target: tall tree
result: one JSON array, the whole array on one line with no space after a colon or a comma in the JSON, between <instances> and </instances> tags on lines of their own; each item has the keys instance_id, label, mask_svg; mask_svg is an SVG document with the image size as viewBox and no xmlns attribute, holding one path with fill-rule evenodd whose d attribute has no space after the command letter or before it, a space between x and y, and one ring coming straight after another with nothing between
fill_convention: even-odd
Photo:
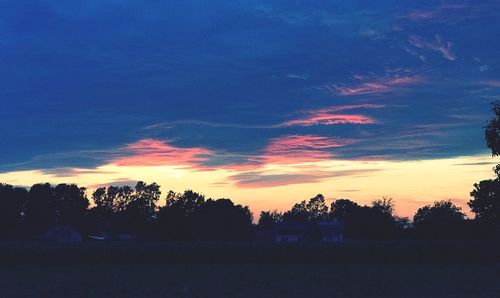
<instances>
[{"instance_id":1,"label":"tall tree","mask_svg":"<svg viewBox=\"0 0 500 298\"><path fill-rule=\"evenodd\" d=\"M25 188L18 187L14 187L11 185L0 183L0 237L18 237L21 230L23 209L27 199L28 193Z\"/></svg>"},{"instance_id":2,"label":"tall tree","mask_svg":"<svg viewBox=\"0 0 500 298\"><path fill-rule=\"evenodd\" d=\"M492 107L491 109L494 114L494 118L491 118L485 129L485 137L487 145L491 150L493 156L500 156L500 101L495 101L497 102L492 103Z\"/></svg>"},{"instance_id":3,"label":"tall tree","mask_svg":"<svg viewBox=\"0 0 500 298\"><path fill-rule=\"evenodd\" d=\"M258 223L258 227L263 229L267 229L271 228L277 224L282 222L283 220L283 215L282 213L277 211L278 210L275 210L271 211L261 211Z\"/></svg>"},{"instance_id":4,"label":"tall tree","mask_svg":"<svg viewBox=\"0 0 500 298\"><path fill-rule=\"evenodd\" d=\"M328 208L325 202L324 196L321 194L319 194L314 197L310 199L306 205L306 210L308 214L308 219L309 221L313 221L324 220L328 218Z\"/></svg>"},{"instance_id":5,"label":"tall tree","mask_svg":"<svg viewBox=\"0 0 500 298\"><path fill-rule=\"evenodd\" d=\"M392 216L394 212L395 207L395 203L393 199L392 198L382 197L384 198L372 201L372 208L377 210L381 212Z\"/></svg>"},{"instance_id":6,"label":"tall tree","mask_svg":"<svg viewBox=\"0 0 500 298\"><path fill-rule=\"evenodd\" d=\"M495 179L484 180L474 184L474 189L470 194L472 198L468 203L468 204L475 216L476 223L480 224L486 234L496 234L497 237L500 237L500 164L493 169L496 175ZM492 104L492 111L495 115L490 120L485 129L485 137L487 146L491 149L492 156L500 156L500 101L497 101Z\"/></svg>"},{"instance_id":7,"label":"tall tree","mask_svg":"<svg viewBox=\"0 0 500 298\"><path fill-rule=\"evenodd\" d=\"M468 204L474 214L475 212L475 218L482 224L483 224L488 228L500 229L500 182L498 177L494 179L484 180L478 183L474 184L474 190L470 194L472 198L468 203Z\"/></svg>"},{"instance_id":8,"label":"tall tree","mask_svg":"<svg viewBox=\"0 0 500 298\"><path fill-rule=\"evenodd\" d=\"M211 240L232 240L243 239L248 237L252 223L252 214L247 206L236 205L229 199L220 199L216 200L208 199L201 208L194 213L194 219L195 225L193 233L196 239Z\"/></svg>"},{"instance_id":9,"label":"tall tree","mask_svg":"<svg viewBox=\"0 0 500 298\"><path fill-rule=\"evenodd\" d=\"M353 216L351 215L362 207L358 205L358 204L350 200L346 199L340 199L333 201L330 207L330 217L337 220L344 221L350 217Z\"/></svg>"},{"instance_id":10,"label":"tall tree","mask_svg":"<svg viewBox=\"0 0 500 298\"><path fill-rule=\"evenodd\" d=\"M461 208L455 205L451 201L440 201L436 202L432 205L428 205L418 209L413 219L414 228L418 236L422 238L439 239L460 238L464 236L461 232L464 227L466 216L461 210Z\"/></svg>"},{"instance_id":11,"label":"tall tree","mask_svg":"<svg viewBox=\"0 0 500 298\"><path fill-rule=\"evenodd\" d=\"M286 211L283 215L283 222L307 222L309 218L309 214L306 205L307 204L305 200L304 200L299 203L294 204L291 209L292 210Z\"/></svg>"},{"instance_id":12,"label":"tall tree","mask_svg":"<svg viewBox=\"0 0 500 298\"><path fill-rule=\"evenodd\" d=\"M84 228L85 215L89 204L85 191L86 189L73 184L59 184L54 189L54 194L56 213L56 222L60 224L70 224L80 228Z\"/></svg>"},{"instance_id":13,"label":"tall tree","mask_svg":"<svg viewBox=\"0 0 500 298\"><path fill-rule=\"evenodd\" d=\"M37 234L45 231L57 222L57 218L56 203L54 189L48 182L44 184L36 184L31 187L28 193L28 197L24 213L25 213L25 222L30 233Z\"/></svg>"},{"instance_id":14,"label":"tall tree","mask_svg":"<svg viewBox=\"0 0 500 298\"><path fill-rule=\"evenodd\" d=\"M167 194L165 206L161 207L159 211L158 226L160 236L169 239L188 239L193 238L197 227L193 215L205 205L205 197L202 195L191 190L186 190L183 194L171 191Z\"/></svg>"}]
</instances>

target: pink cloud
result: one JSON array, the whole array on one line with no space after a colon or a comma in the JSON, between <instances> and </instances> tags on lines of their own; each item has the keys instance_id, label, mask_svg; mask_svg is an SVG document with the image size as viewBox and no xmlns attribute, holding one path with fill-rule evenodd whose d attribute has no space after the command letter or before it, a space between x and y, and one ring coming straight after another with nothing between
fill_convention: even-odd
<instances>
[{"instance_id":1,"label":"pink cloud","mask_svg":"<svg viewBox=\"0 0 500 298\"><path fill-rule=\"evenodd\" d=\"M330 92L344 96L358 95L379 94L385 93L392 92L396 90L400 87L418 84L424 81L422 77L418 76L405 75L401 76L397 75L387 75L380 78L375 79L352 86L346 86L334 84L329 84L322 87ZM360 79L366 79L362 76L356 75L355 78L359 80Z\"/></svg>"},{"instance_id":2,"label":"pink cloud","mask_svg":"<svg viewBox=\"0 0 500 298\"><path fill-rule=\"evenodd\" d=\"M212 151L201 147L187 148L183 148L175 147L163 141L151 139L144 139L128 145L121 150L125 153L124 155L114 159L111 163L122 166L160 166L169 165L192 166L198 166L204 161L208 160L208 155L213 155Z\"/></svg>"},{"instance_id":3,"label":"pink cloud","mask_svg":"<svg viewBox=\"0 0 500 298\"><path fill-rule=\"evenodd\" d=\"M317 114L311 115L306 118L288 121L283 124L284 127L291 126L301 126L324 125L347 124L372 124L375 122L371 117L362 115L351 115L337 114L333 114L318 112Z\"/></svg>"},{"instance_id":4,"label":"pink cloud","mask_svg":"<svg viewBox=\"0 0 500 298\"><path fill-rule=\"evenodd\" d=\"M354 109L369 108L380 108L384 107L383 105L369 104L361 104L359 105L349 105L329 107L323 109L313 110L302 112L307 115L302 118L288 121L282 124L282 127L299 126L327 125L346 124L371 124L375 123L374 119L368 116L356 114L338 114L338 112Z\"/></svg>"},{"instance_id":5,"label":"pink cloud","mask_svg":"<svg viewBox=\"0 0 500 298\"><path fill-rule=\"evenodd\" d=\"M349 87L336 85L330 86L326 86L324 87L333 92L337 91L341 95L360 95L378 93L384 93L392 91L394 89L390 86L379 83L373 82L368 82L354 87Z\"/></svg>"},{"instance_id":6,"label":"pink cloud","mask_svg":"<svg viewBox=\"0 0 500 298\"><path fill-rule=\"evenodd\" d=\"M456 60L456 56L452 49L453 44L449 41L445 41L438 35L436 35L435 40L431 41L425 41L422 37L415 35L410 35L408 42L412 45L417 48L423 49L427 49L441 53L444 58L452 61Z\"/></svg>"}]
</instances>

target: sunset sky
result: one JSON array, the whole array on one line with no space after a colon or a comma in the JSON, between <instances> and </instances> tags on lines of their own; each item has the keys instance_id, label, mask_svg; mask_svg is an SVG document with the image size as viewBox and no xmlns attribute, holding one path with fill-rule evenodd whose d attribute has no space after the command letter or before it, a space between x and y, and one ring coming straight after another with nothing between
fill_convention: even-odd
<instances>
[{"instance_id":1,"label":"sunset sky","mask_svg":"<svg viewBox=\"0 0 500 298\"><path fill-rule=\"evenodd\" d=\"M249 205L256 215L263 209L288 209L296 202L323 193L327 199L348 198L363 204L384 196L395 198L398 215L411 216L417 208L436 200L451 199L468 211L466 206L473 183L493 176L491 169L497 162L485 146L483 128L491 116L490 103L500 98L500 1L432 1L368 0L292 1L218 0L149 1L105 0L65 1L48 0L32 1L2 0L0 6L0 182L28 186L38 182L73 183L93 189L99 186L133 184L139 180L160 183L163 191L192 189L213 198L228 197L237 203Z\"/></svg>"}]
</instances>

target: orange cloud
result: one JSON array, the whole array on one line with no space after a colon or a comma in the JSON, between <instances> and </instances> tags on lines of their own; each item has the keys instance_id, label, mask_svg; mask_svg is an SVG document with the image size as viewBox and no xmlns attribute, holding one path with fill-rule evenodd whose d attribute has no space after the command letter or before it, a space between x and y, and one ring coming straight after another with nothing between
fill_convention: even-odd
<instances>
[{"instance_id":1,"label":"orange cloud","mask_svg":"<svg viewBox=\"0 0 500 298\"><path fill-rule=\"evenodd\" d=\"M199 147L187 148L183 148L175 147L163 141L151 139L144 139L128 145L121 150L125 154L112 160L111 163L120 166L163 166L167 165L184 166L199 166L202 162L207 160L209 156L213 154L211 150Z\"/></svg>"}]
</instances>

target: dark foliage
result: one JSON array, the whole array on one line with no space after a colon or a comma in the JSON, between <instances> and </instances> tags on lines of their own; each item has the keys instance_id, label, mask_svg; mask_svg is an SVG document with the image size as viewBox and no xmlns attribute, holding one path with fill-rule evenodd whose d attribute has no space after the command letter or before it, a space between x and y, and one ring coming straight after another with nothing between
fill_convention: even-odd
<instances>
[{"instance_id":1,"label":"dark foliage","mask_svg":"<svg viewBox=\"0 0 500 298\"><path fill-rule=\"evenodd\" d=\"M258 223L258 227L262 229L269 229L283 221L283 215L282 213L277 211L278 210L275 210L271 211L261 211Z\"/></svg>"},{"instance_id":2,"label":"dark foliage","mask_svg":"<svg viewBox=\"0 0 500 298\"><path fill-rule=\"evenodd\" d=\"M475 223L474 221L475 232L487 237L500 238L500 164L493 169L496 175L495 179L484 180L474 184L474 189L470 194L472 198L468 204L475 216ZM492 104L492 111L495 115L489 122L485 129L485 137L487 145L491 150L493 156L500 156L500 101L497 101Z\"/></svg>"},{"instance_id":3,"label":"dark foliage","mask_svg":"<svg viewBox=\"0 0 500 298\"><path fill-rule=\"evenodd\" d=\"M35 184L29 190L0 183L0 201L3 207L0 211L0 237L4 239L41 235L54 225L70 225L83 232L95 235L132 234L142 237L170 240L237 240L250 239L253 231L252 214L248 207L234 204L230 199L207 199L202 195L190 190L180 193L169 191L164 206L158 206L161 194L159 185L155 183L149 184L139 181L133 188L129 186L113 186L97 188L92 194L93 205L89 210L89 203L84 189L72 184L61 184L54 186L47 184ZM436 202L431 206L425 206L419 209L415 215L412 223L406 218L397 217L394 213L394 200L386 198L373 201L371 205L362 206L348 199L339 199L332 202L329 209L326 204L325 199L321 194L293 205L291 209L282 213L275 210L261 212L256 231L271 231L279 223L314 223L334 219L343 223L345 238L355 240L383 240L407 238L430 239L453 239L472 238L473 233L479 238L487 238L496 231L490 228L498 223L498 190L500 183L497 179L479 182L471 194L473 199L468 203L477 218L473 221L467 221L460 208L447 201Z\"/></svg>"},{"instance_id":4,"label":"dark foliage","mask_svg":"<svg viewBox=\"0 0 500 298\"><path fill-rule=\"evenodd\" d=\"M28 198L28 193L25 188L16 187L6 184L0 184L0 202L1 206L0 211L0 236L7 238L16 238L22 227L23 214L24 206Z\"/></svg>"},{"instance_id":5,"label":"dark foliage","mask_svg":"<svg viewBox=\"0 0 500 298\"><path fill-rule=\"evenodd\" d=\"M230 199L205 200L204 196L195 192L189 190L180 195L173 192L169 192L165 206L160 208L158 228L161 237L165 239L184 240L194 239L199 240L234 240L246 238L249 236L252 220L252 214L247 206L235 205Z\"/></svg>"},{"instance_id":6,"label":"dark foliage","mask_svg":"<svg viewBox=\"0 0 500 298\"><path fill-rule=\"evenodd\" d=\"M74 184L60 184L54 187L47 183L45 184L36 184L31 187L28 193L28 198L25 205L23 213L27 231L33 234L38 234L46 230L56 224L69 224L80 228L84 227L85 217L89 203L85 193L85 188L80 188Z\"/></svg>"},{"instance_id":7,"label":"dark foliage","mask_svg":"<svg viewBox=\"0 0 500 298\"><path fill-rule=\"evenodd\" d=\"M500 101L495 101L497 102L492 103L492 109L491 109L495 116L491 119L485 129L485 137L488 148L490 148L493 156L500 156Z\"/></svg>"},{"instance_id":8,"label":"dark foliage","mask_svg":"<svg viewBox=\"0 0 500 298\"><path fill-rule=\"evenodd\" d=\"M461 210L461 208L455 205L450 201L440 201L434 203L432 206L428 205L418 209L414 217L413 221L417 237L428 239L460 239L465 237L464 232L466 221L466 216Z\"/></svg>"},{"instance_id":9,"label":"dark foliage","mask_svg":"<svg viewBox=\"0 0 500 298\"><path fill-rule=\"evenodd\" d=\"M500 178L498 177L494 179L484 180L474 184L474 189L470 194L472 198L468 203L468 204L475 216L476 221L479 226L477 232L492 237L500 237ZM495 169L498 174L499 165Z\"/></svg>"}]
</instances>

